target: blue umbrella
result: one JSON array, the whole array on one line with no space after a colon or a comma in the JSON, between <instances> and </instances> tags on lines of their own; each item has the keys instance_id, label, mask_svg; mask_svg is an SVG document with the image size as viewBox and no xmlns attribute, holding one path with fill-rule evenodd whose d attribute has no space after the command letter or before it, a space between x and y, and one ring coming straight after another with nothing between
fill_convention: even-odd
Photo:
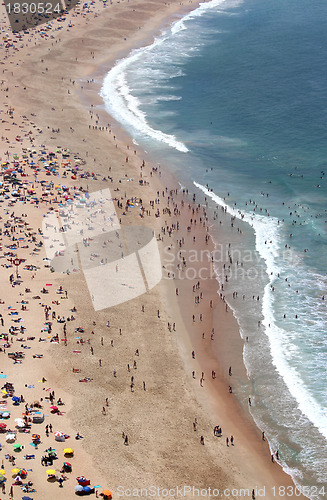
<instances>
[{"instance_id":1,"label":"blue umbrella","mask_svg":"<svg viewBox=\"0 0 327 500\"><path fill-rule=\"evenodd\" d=\"M13 402L17 402L21 400L20 399L18 396L13 396L12 399Z\"/></svg>"},{"instance_id":2,"label":"blue umbrella","mask_svg":"<svg viewBox=\"0 0 327 500\"><path fill-rule=\"evenodd\" d=\"M84 486L82 491L86 493L90 493L91 492L91 488L88 486Z\"/></svg>"}]
</instances>

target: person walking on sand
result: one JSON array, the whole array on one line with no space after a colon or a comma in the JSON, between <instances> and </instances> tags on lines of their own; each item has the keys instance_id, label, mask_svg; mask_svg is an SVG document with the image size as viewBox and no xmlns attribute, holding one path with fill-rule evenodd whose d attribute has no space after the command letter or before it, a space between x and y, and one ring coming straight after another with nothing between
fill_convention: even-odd
<instances>
[{"instance_id":1,"label":"person walking on sand","mask_svg":"<svg viewBox=\"0 0 327 500\"><path fill-rule=\"evenodd\" d=\"M126 434L124 440L124 445L128 446L129 444L128 437Z\"/></svg>"},{"instance_id":2,"label":"person walking on sand","mask_svg":"<svg viewBox=\"0 0 327 500\"><path fill-rule=\"evenodd\" d=\"M201 434L200 440L200 444L203 445L204 445L204 438Z\"/></svg>"},{"instance_id":3,"label":"person walking on sand","mask_svg":"<svg viewBox=\"0 0 327 500\"><path fill-rule=\"evenodd\" d=\"M229 446L229 439L230 438L226 437L226 444L228 448Z\"/></svg>"},{"instance_id":4,"label":"person walking on sand","mask_svg":"<svg viewBox=\"0 0 327 500\"><path fill-rule=\"evenodd\" d=\"M99 364L100 368L102 365L102 361L103 360L99 359Z\"/></svg>"}]
</instances>

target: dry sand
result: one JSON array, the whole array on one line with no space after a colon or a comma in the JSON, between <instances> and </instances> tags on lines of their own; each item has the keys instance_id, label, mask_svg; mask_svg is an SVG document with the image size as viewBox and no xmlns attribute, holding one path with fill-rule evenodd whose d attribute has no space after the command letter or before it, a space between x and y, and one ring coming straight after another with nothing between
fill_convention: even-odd
<instances>
[{"instance_id":1,"label":"dry sand","mask_svg":"<svg viewBox=\"0 0 327 500\"><path fill-rule=\"evenodd\" d=\"M0 307L5 320L5 332L10 326L7 307L22 299L29 301L28 310L21 313L29 336L44 337L44 310L39 303L45 303L65 318L76 305L75 321L67 322L67 346L63 341L62 323L54 323L53 332L61 337L59 343L33 341L22 364L15 364L3 354L1 370L28 402L45 397L49 388L65 401L63 416L51 415L48 402L44 404L45 423L31 430L40 434L42 443L35 452L36 460L25 461L20 457L31 449L29 434L18 436L25 448L16 459L17 466L34 469L28 475L38 491L31 498L74 498L75 476L85 475L91 479L91 484L110 489L117 499L120 485L126 488L173 488L187 486L206 489L209 499L208 487L219 489L221 498L249 498L253 488L266 488L264 498L276 498L272 488L293 483L276 463L271 463L269 447L234 395L228 393L228 384L235 386L244 374L241 343L236 323L219 298L216 279L201 280L200 291L204 294L200 304L194 304L193 286L198 279L169 279L166 270L160 284L142 296L108 309L95 312L83 273L53 274L44 266L45 249L33 256L28 248L26 255L27 261L41 267L32 280L30 271L21 271L23 284L12 288L7 280L13 268L2 270L2 295L5 301ZM136 46L144 44L179 12L197 5L138 0L115 2L104 9L97 1L92 13L67 16L62 29L46 39L37 34L24 35L24 46L17 51L2 48L3 74L1 105L3 124L1 155L2 161L8 158L6 151L21 154L22 147L36 147L43 143L47 150L55 150L58 145L68 148L86 162L82 169L98 173L98 180L62 178L63 168L54 183L77 184L93 192L109 187L112 195L123 203L123 210L114 205L123 225L147 225L161 234L161 230L179 222L181 228L158 242L164 263L167 252L178 253L176 241L184 238L183 249L193 248L193 235L198 249L205 247L206 226L188 231L191 197L173 194L174 200L169 202L170 213L163 213L169 193L177 185L173 178L153 172L151 163L143 151L133 152L132 140L96 106L100 101L92 87L98 89L101 75L120 57ZM54 465L58 473L62 463L64 445L74 447L73 472L61 488L46 481L46 468L41 466L40 459L44 449L55 444L53 436L46 437L44 426L51 422L54 430L61 430L71 436L66 443L55 443L60 459ZM48 207L37 208L29 203L8 209L26 215L31 227L37 230ZM142 198L142 206L152 214L139 218L139 206L123 214L127 198ZM24 408L7 403L13 413L7 424L14 427L13 419L21 415ZM53 304L61 295L55 293L60 284L68 293L68 299L60 299L60 305ZM211 342L220 342L222 346L219 358L211 347ZM218 424L224 432L221 438L213 437L213 427ZM3 453L12 453L12 447L1 438ZM9 463L5 460L8 493L11 480ZM51 283L49 294L40 294L41 287ZM235 438L234 446L226 446L226 436ZM107 130L92 129L99 113L97 126L108 126ZM6 112L10 106L15 108L13 119ZM43 359L34 359L32 353L44 353ZM83 440L74 441L76 431L84 436ZM129 445L125 447L122 432L128 435ZM76 335L75 327L84 327L84 333ZM19 486L15 486L14 498L20 498ZM149 202L160 198L160 203L152 208ZM113 178L113 183L100 180L108 175ZM233 368L233 377L227 376L230 364ZM97 84L86 84L95 75ZM213 326L215 330L214 341L209 338ZM78 382L83 377L91 378L91 382ZM195 417L198 423L196 432L192 428ZM80 345L78 336L85 338L85 344ZM147 185L139 186L140 175ZM179 494L171 492L170 498L178 498ZM17 135L22 135L22 142L15 141ZM20 250L16 252L21 259L25 254ZM31 288L31 293L24 293L25 286ZM76 26L67 28L70 19ZM174 207L182 213L174 216ZM175 331L166 327L175 323ZM194 498L188 491L184 498ZM153 216L159 207L160 217ZM162 197L164 186L170 186ZM20 346L14 336L13 345ZM205 375L201 386L200 373ZM2 213L8 202L2 203ZM131 376L135 384L131 391ZM210 377L213 369L217 378ZM164 492L156 496L163 499ZM30 297L40 295L40 300ZM29 389L24 384L36 386ZM201 434L205 444L200 444Z\"/></svg>"}]
</instances>

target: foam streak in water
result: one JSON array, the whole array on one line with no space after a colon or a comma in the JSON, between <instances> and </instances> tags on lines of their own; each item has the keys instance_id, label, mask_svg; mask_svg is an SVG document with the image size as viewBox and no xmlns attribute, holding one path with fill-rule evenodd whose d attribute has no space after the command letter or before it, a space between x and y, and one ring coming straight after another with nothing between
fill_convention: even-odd
<instances>
[{"instance_id":1,"label":"foam streak in water","mask_svg":"<svg viewBox=\"0 0 327 500\"><path fill-rule=\"evenodd\" d=\"M175 136L153 128L149 124L145 112L141 110L139 99L132 94L126 78L126 73L129 68L145 54L151 51L166 41L169 36L174 36L181 31L186 29L185 22L195 17L200 16L209 9L214 8L223 3L225 0L211 0L210 2L201 4L198 8L186 15L180 20L175 22L171 27L169 32L164 33L155 39L153 43L149 46L134 50L129 56L117 62L105 78L101 90L100 94L104 100L107 111L118 121L133 131L133 133L152 138L159 142L164 143L177 150L185 153L189 151L185 144L177 140Z\"/></svg>"}]
</instances>

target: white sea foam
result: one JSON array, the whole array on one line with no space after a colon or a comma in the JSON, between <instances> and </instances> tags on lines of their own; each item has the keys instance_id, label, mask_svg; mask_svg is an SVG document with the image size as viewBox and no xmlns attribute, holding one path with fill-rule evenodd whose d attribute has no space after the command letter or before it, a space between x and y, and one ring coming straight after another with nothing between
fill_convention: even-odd
<instances>
[{"instance_id":1,"label":"white sea foam","mask_svg":"<svg viewBox=\"0 0 327 500\"><path fill-rule=\"evenodd\" d=\"M167 134L159 130L153 129L148 123L146 119L146 115L140 108L138 99L132 95L126 81L125 70L130 64L141 56L141 49L137 49L133 54L117 63L115 67L109 72L105 79L101 91L101 95L104 99L107 110L112 115L119 121L126 125L131 127L135 131L169 145L182 152L187 152L188 150L184 144L179 141L172 135Z\"/></svg>"},{"instance_id":2,"label":"white sea foam","mask_svg":"<svg viewBox=\"0 0 327 500\"><path fill-rule=\"evenodd\" d=\"M255 234L256 249L265 262L266 266L266 270L269 281L265 287L262 302L262 312L265 319L261 322L265 328L265 332L269 340L271 354L273 363L287 386L290 392L297 402L299 409L315 426L323 436L327 439L327 416L326 409L322 408L310 392L296 369L289 364L287 350L290 346L288 339L288 332L277 326L273 307L275 298L271 287L276 279L277 275L281 271L278 263L280 252L280 242L281 238L280 234L281 226L274 217L268 217L239 210L230 207L224 200L201 184L194 182L194 184L217 204L226 208L227 213L251 225Z\"/></svg>"},{"instance_id":3,"label":"white sea foam","mask_svg":"<svg viewBox=\"0 0 327 500\"><path fill-rule=\"evenodd\" d=\"M131 89L127 82L126 73L135 63L145 55L150 56L152 51L164 43L169 37L173 37L182 31L187 29L186 22L192 19L201 16L207 11L215 8L227 2L224 0L212 0L209 2L201 4L198 8L184 16L183 18L173 23L169 31L161 33L161 36L157 37L151 45L134 50L125 58L117 62L104 79L100 94L104 100L107 111L118 121L124 125L135 134L145 137L149 137L185 153L189 151L183 142L179 141L175 136L156 129L150 126L145 112L141 110L141 101L133 94ZM184 75L180 68L174 68L169 57L162 54L163 62L167 62L167 71L162 73L160 69L148 64L142 67L141 79L136 76L136 86L144 84L145 75L147 75L147 82L158 88L158 82L164 81ZM185 58L189 57L196 48L194 44L194 37L192 37L192 44L184 51L179 51L174 55ZM173 100L170 98L166 97L158 97L157 100ZM153 54L154 66L156 61L156 53ZM174 100L181 99L177 95Z\"/></svg>"},{"instance_id":4,"label":"white sea foam","mask_svg":"<svg viewBox=\"0 0 327 500\"><path fill-rule=\"evenodd\" d=\"M189 20L202 15L209 10L217 7L226 2L223 0L211 0L210 2L200 3L199 7L184 16L181 20L177 21L172 25L171 29L171 33L174 35L181 31L186 30L187 26L184 24Z\"/></svg>"}]
</instances>

